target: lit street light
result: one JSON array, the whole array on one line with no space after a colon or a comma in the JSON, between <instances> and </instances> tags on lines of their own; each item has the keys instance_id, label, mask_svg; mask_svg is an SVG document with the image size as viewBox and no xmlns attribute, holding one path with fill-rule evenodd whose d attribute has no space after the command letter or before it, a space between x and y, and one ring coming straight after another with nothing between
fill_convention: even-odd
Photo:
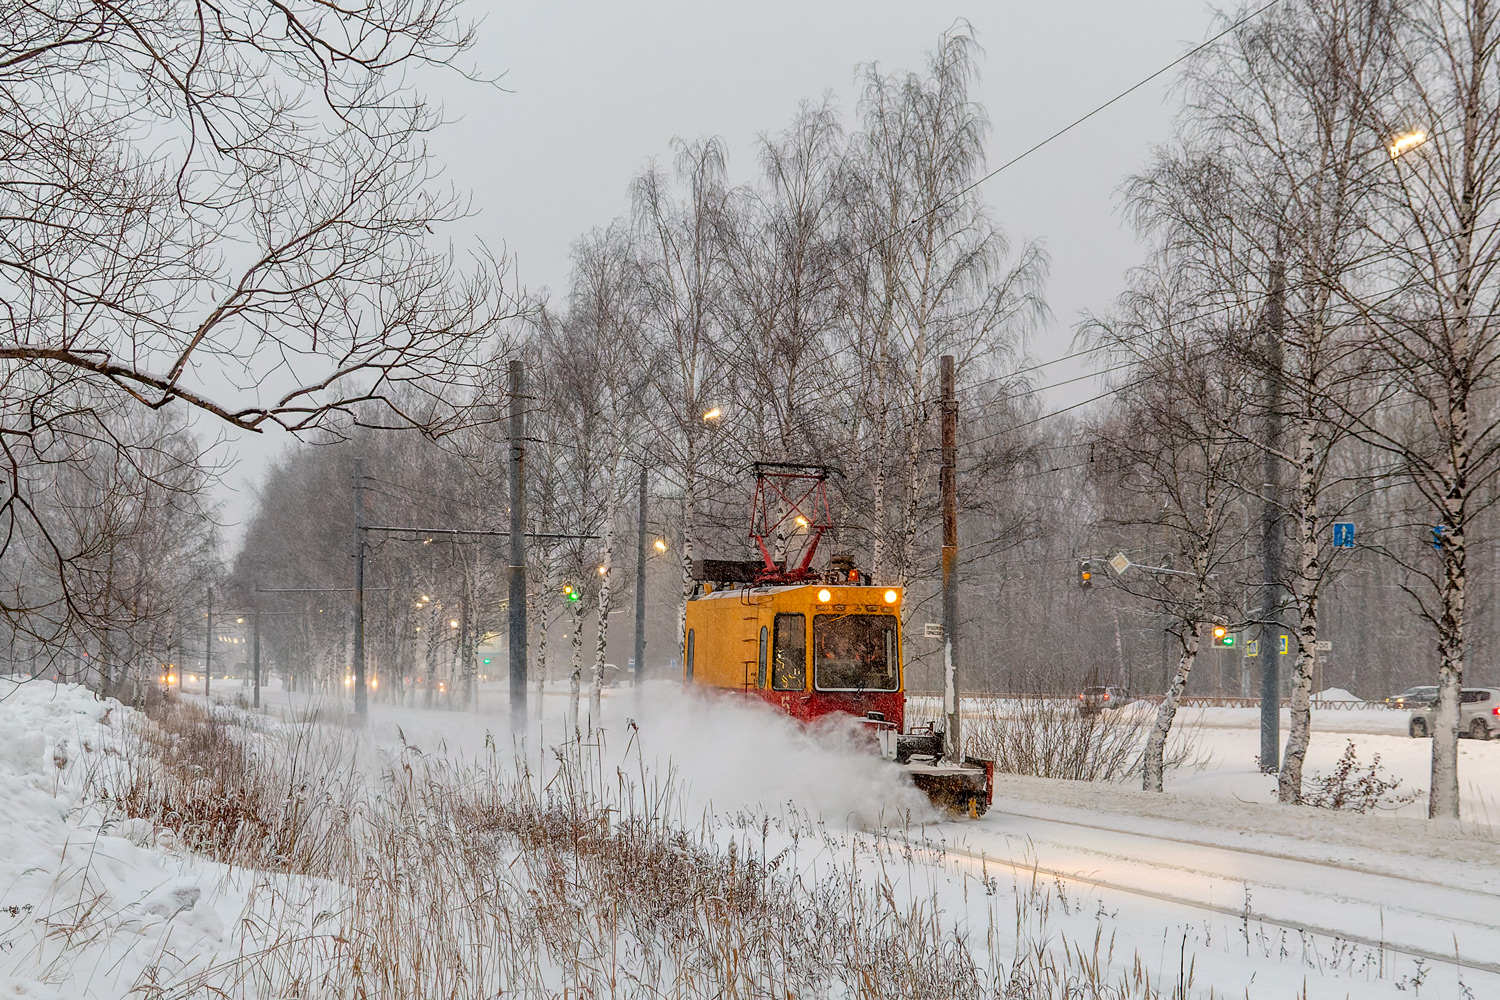
<instances>
[{"instance_id":1,"label":"lit street light","mask_svg":"<svg viewBox=\"0 0 1500 1000\"><path fill-rule=\"evenodd\" d=\"M718 407L713 407L703 413L703 421L711 421L718 420L722 415L722 410Z\"/></svg>"},{"instance_id":2,"label":"lit street light","mask_svg":"<svg viewBox=\"0 0 1500 1000\"><path fill-rule=\"evenodd\" d=\"M658 553L665 553L667 550L667 545L665 540L660 538L654 541L654 547Z\"/></svg>"},{"instance_id":3,"label":"lit street light","mask_svg":"<svg viewBox=\"0 0 1500 1000\"><path fill-rule=\"evenodd\" d=\"M1424 131L1418 130L1413 130L1397 136L1392 139L1388 148L1392 160L1397 159L1426 142L1428 137Z\"/></svg>"}]
</instances>

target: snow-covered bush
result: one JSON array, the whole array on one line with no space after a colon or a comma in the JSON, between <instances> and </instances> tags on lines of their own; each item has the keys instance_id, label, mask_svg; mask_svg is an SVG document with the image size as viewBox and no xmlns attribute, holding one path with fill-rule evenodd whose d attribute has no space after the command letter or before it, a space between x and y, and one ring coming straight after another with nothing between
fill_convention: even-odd
<instances>
[{"instance_id":1,"label":"snow-covered bush","mask_svg":"<svg viewBox=\"0 0 1500 1000\"><path fill-rule=\"evenodd\" d=\"M1423 793L1419 790L1397 793L1402 780L1389 776L1381 765L1380 754L1375 754L1367 766L1358 761L1355 741L1349 740L1343 753L1332 771L1325 775L1317 772L1304 783L1303 802L1314 807L1364 813L1376 808L1394 808L1414 801Z\"/></svg>"},{"instance_id":2,"label":"snow-covered bush","mask_svg":"<svg viewBox=\"0 0 1500 1000\"><path fill-rule=\"evenodd\" d=\"M1151 716L1129 707L1089 714L1079 712L1073 703L1059 700L1029 699L1014 701L970 701L964 722L966 754L994 760L998 771L1031 776L1089 781L1119 781L1138 772L1142 748L1151 726ZM1176 768L1199 759L1195 727L1176 727L1164 757L1167 768Z\"/></svg>"}]
</instances>

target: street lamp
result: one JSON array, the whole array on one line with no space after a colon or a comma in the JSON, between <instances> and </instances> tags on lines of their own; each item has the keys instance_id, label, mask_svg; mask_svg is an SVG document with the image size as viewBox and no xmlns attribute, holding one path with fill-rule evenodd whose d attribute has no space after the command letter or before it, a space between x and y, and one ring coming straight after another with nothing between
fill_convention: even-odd
<instances>
[{"instance_id":1,"label":"street lamp","mask_svg":"<svg viewBox=\"0 0 1500 1000\"><path fill-rule=\"evenodd\" d=\"M658 553L665 553L667 550L667 542L663 539L659 538L654 541L654 547Z\"/></svg>"},{"instance_id":2,"label":"street lamp","mask_svg":"<svg viewBox=\"0 0 1500 1000\"><path fill-rule=\"evenodd\" d=\"M1388 150L1392 159L1397 159L1426 142L1428 137L1424 130L1412 130L1396 136L1391 139Z\"/></svg>"},{"instance_id":3,"label":"street lamp","mask_svg":"<svg viewBox=\"0 0 1500 1000\"><path fill-rule=\"evenodd\" d=\"M716 406L704 412L701 418L705 421L714 421L722 418L722 409Z\"/></svg>"}]
</instances>

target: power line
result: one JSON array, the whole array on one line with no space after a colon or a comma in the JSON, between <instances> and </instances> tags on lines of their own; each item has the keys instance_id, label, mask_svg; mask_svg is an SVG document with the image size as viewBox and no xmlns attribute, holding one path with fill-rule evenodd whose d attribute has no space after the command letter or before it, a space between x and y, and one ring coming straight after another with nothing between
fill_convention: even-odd
<instances>
[{"instance_id":1,"label":"power line","mask_svg":"<svg viewBox=\"0 0 1500 1000\"><path fill-rule=\"evenodd\" d=\"M839 265L835 270L862 259L925 219L947 207L978 187L1102 112L1147 84L1213 45L1242 26L1278 4L1280 0L1271 1L1242 17L1212 37L1161 67L1046 137L936 204L915 216Z\"/></svg>"}]
</instances>

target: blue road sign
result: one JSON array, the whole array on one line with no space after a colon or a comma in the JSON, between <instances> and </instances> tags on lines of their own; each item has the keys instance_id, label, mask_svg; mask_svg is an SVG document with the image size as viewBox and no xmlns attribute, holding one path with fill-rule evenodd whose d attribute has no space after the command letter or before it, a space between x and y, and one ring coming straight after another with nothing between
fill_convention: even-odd
<instances>
[{"instance_id":1,"label":"blue road sign","mask_svg":"<svg viewBox=\"0 0 1500 1000\"><path fill-rule=\"evenodd\" d=\"M1437 525L1432 528L1432 542L1434 549L1441 550L1443 537L1448 529L1446 525Z\"/></svg>"},{"instance_id":2,"label":"blue road sign","mask_svg":"<svg viewBox=\"0 0 1500 1000\"><path fill-rule=\"evenodd\" d=\"M1333 546L1350 548L1354 547L1355 527L1354 522L1334 522L1333 527Z\"/></svg>"}]
</instances>

